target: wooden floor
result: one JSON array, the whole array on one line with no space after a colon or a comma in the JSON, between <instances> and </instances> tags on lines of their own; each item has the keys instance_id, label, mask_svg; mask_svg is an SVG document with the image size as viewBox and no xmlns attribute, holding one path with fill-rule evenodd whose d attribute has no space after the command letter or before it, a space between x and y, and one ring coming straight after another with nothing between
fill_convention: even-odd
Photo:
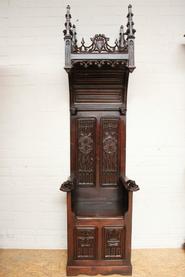
<instances>
[{"instance_id":1,"label":"wooden floor","mask_svg":"<svg viewBox=\"0 0 185 277\"><path fill-rule=\"evenodd\" d=\"M59 277L66 276L65 270L66 260L66 251L62 250L0 250L0 277ZM151 250L133 250L132 255L133 273L132 277L185 277L185 251L178 249L155 249ZM121 275L110 275L115 277ZM85 275L79 275L82 276L87 276Z\"/></svg>"}]
</instances>

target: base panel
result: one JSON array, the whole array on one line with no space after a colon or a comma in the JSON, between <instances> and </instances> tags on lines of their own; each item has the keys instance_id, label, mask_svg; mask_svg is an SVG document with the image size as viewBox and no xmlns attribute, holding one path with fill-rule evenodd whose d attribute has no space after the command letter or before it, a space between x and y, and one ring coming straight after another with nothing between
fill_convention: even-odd
<instances>
[{"instance_id":1,"label":"base panel","mask_svg":"<svg viewBox=\"0 0 185 277\"><path fill-rule=\"evenodd\" d=\"M123 265L125 266L74 266L68 265L67 268L67 276L75 276L80 274L93 275L101 274L104 275L114 274L127 275L132 275L132 268L131 264L130 266Z\"/></svg>"}]
</instances>

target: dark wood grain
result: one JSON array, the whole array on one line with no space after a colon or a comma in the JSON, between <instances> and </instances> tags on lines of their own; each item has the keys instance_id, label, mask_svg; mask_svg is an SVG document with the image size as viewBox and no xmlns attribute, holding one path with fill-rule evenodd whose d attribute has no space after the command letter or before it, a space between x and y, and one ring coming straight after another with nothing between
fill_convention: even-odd
<instances>
[{"instance_id":1,"label":"dark wood grain","mask_svg":"<svg viewBox=\"0 0 185 277\"><path fill-rule=\"evenodd\" d=\"M135 31L133 27L131 6L129 6L127 33L123 32L123 25L120 29L120 38L113 47L108 44L108 38L103 35L95 35L90 46L86 46L83 40L81 46L77 46L76 28L70 24L70 7L67 8L65 29L66 61L65 68L68 72L70 97L71 169L71 178L62 184L61 190L67 192L68 251L67 275L89 274L89 275L118 273L123 275L132 274L131 255L132 196L133 192L139 189L135 182L127 179L125 175L126 147L126 126L127 92L129 72L134 70L134 47L133 43ZM110 60L105 61L95 57L92 61L84 59L84 54L88 56L93 53L97 57L103 53L109 54ZM114 54L128 54L118 61ZM74 61L69 54L79 55L79 59ZM127 41L124 39L127 34Z\"/></svg>"}]
</instances>

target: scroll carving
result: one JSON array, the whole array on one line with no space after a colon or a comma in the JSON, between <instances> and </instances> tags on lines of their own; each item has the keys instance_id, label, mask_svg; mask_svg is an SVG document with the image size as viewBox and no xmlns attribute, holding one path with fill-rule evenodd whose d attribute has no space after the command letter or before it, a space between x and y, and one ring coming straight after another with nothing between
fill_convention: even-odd
<instances>
[{"instance_id":1,"label":"scroll carving","mask_svg":"<svg viewBox=\"0 0 185 277\"><path fill-rule=\"evenodd\" d=\"M108 185L112 184L113 185L117 185L117 179L119 175L118 158L119 153L118 146L118 141L119 123L119 119L117 118L104 118L101 120L102 132L102 162L101 160L102 166L102 181L101 179L102 185Z\"/></svg>"},{"instance_id":2,"label":"scroll carving","mask_svg":"<svg viewBox=\"0 0 185 277\"><path fill-rule=\"evenodd\" d=\"M92 227L86 228L82 228L80 227L75 229L75 239L76 243L75 256L76 259L87 259L87 260L96 258L96 229Z\"/></svg>"},{"instance_id":3,"label":"scroll carving","mask_svg":"<svg viewBox=\"0 0 185 277\"><path fill-rule=\"evenodd\" d=\"M127 191L131 191L134 192L139 190L140 189L139 186L135 183L136 182L125 177L121 176L119 179L122 184Z\"/></svg>"},{"instance_id":4,"label":"scroll carving","mask_svg":"<svg viewBox=\"0 0 185 277\"><path fill-rule=\"evenodd\" d=\"M96 123L96 119L94 118L81 118L77 120L77 136L78 144L77 142L78 147L77 154L77 166L78 174L77 181L78 185L90 186L95 185L95 143Z\"/></svg>"},{"instance_id":5,"label":"scroll carving","mask_svg":"<svg viewBox=\"0 0 185 277\"><path fill-rule=\"evenodd\" d=\"M73 190L74 188L74 180L73 182L71 178L68 179L68 180L63 183L62 184L60 188L61 191L65 192L69 192Z\"/></svg>"}]
</instances>

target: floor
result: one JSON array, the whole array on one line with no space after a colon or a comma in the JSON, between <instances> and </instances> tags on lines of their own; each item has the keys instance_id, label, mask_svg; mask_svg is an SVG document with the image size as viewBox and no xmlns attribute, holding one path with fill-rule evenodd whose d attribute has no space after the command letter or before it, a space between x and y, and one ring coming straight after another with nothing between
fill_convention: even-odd
<instances>
[{"instance_id":1,"label":"floor","mask_svg":"<svg viewBox=\"0 0 185 277\"><path fill-rule=\"evenodd\" d=\"M0 277L61 277L66 276L65 270L66 260L66 251L62 250L0 250ZM185 251L181 249L150 249L145 250L133 250L132 255L133 273L132 277L185 277ZM121 275L110 275L115 277ZM80 275L81 277L87 275Z\"/></svg>"}]
</instances>

